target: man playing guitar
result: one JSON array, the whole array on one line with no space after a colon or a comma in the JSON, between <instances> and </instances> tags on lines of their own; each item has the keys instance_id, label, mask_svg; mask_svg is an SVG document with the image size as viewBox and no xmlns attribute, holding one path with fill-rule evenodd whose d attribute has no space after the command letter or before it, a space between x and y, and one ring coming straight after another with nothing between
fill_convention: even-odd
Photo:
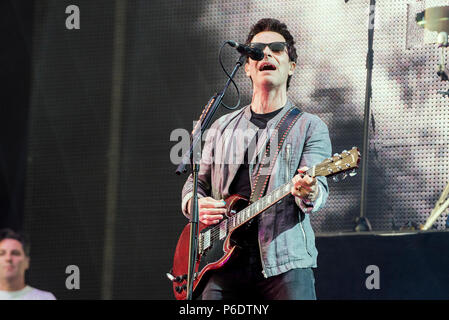
<instances>
[{"instance_id":1,"label":"man playing guitar","mask_svg":"<svg viewBox=\"0 0 449 320\"><path fill-rule=\"evenodd\" d=\"M309 168L331 156L331 145L327 125L315 115L296 110L299 116L289 129L273 164L261 166L267 143L275 136L278 123L292 110L297 109L286 96L291 77L295 71L297 56L293 38L284 23L274 19L261 19L251 29L246 44L263 50L264 59L258 62L249 58L245 65L245 72L252 82L253 91L251 104L239 110L226 115L214 122L208 132L201 159L198 186L199 200L199 217L201 224L213 226L228 218L229 212L225 200L235 193L250 200L256 182L264 172L269 176L265 192L269 193L293 178L293 183L288 196L277 202L242 227L235 239L236 250L229 261L222 267L211 271L202 291L202 299L222 300L243 298L278 299L316 299L313 270L317 265L317 251L309 216L323 207L328 196L327 178L320 176L312 177L305 173ZM182 209L186 217L190 217L192 193L192 175L187 180L182 191ZM280 138L274 139L274 150Z\"/></svg>"}]
</instances>

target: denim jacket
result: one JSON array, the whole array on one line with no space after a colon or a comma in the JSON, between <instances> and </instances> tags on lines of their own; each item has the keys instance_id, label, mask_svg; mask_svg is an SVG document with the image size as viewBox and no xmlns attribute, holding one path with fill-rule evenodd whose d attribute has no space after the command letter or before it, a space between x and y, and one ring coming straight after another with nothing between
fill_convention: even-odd
<instances>
[{"instance_id":1,"label":"denim jacket","mask_svg":"<svg viewBox=\"0 0 449 320\"><path fill-rule=\"evenodd\" d=\"M311 226L309 214L317 211L323 207L328 197L328 185L325 177L318 176L317 183L319 191L317 199L313 202L300 200L290 195L275 204L259 215L258 224L258 240L264 277L274 276L295 268L317 267L317 250L315 246L315 236ZM198 186L199 197L211 196L216 199L225 199L230 196L229 191L230 186L244 158L245 152L256 132L259 128L250 121L251 115L250 105L223 116L214 122L208 131L201 158ZM317 116L303 112L288 134L276 159L267 188L267 193L286 183L297 173L297 169L304 166L311 167L320 163L331 156L331 145L327 125ZM276 125L293 105L289 99L283 109L272 119L268 121L267 126L263 131L259 131L259 142L249 167L251 188L260 164L256 161L265 151L266 141L274 134ZM192 176L190 175L184 185L182 192L182 208L184 215L188 217L186 205L188 201L192 196Z\"/></svg>"}]
</instances>

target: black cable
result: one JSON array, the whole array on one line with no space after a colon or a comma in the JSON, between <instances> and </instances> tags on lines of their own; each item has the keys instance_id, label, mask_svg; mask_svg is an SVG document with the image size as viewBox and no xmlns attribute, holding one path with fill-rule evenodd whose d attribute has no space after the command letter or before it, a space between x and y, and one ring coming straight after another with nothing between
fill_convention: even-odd
<instances>
[{"instance_id":1,"label":"black cable","mask_svg":"<svg viewBox=\"0 0 449 320\"><path fill-rule=\"evenodd\" d=\"M238 101L236 105L234 107L230 107L227 105L222 101L221 104L226 108L230 110L234 110L238 108L240 105L240 100L241 102L240 96L240 92L238 88L238 87L225 68L222 61L222 51L225 45L228 44L228 41L225 41L222 45L219 51L219 62L223 70L227 76L229 78L236 89L238 97Z\"/></svg>"}]
</instances>

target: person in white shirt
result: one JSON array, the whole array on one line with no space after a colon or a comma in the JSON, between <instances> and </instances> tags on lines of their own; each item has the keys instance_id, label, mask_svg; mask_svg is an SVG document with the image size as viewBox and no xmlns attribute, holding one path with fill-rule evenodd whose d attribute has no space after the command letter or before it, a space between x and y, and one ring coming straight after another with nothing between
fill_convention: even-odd
<instances>
[{"instance_id":1,"label":"person in white shirt","mask_svg":"<svg viewBox=\"0 0 449 320\"><path fill-rule=\"evenodd\" d=\"M0 232L0 300L56 300L55 296L52 293L36 289L30 286L25 283L25 273L30 264L29 249L25 241L23 236L9 229L2 229Z\"/></svg>"}]
</instances>

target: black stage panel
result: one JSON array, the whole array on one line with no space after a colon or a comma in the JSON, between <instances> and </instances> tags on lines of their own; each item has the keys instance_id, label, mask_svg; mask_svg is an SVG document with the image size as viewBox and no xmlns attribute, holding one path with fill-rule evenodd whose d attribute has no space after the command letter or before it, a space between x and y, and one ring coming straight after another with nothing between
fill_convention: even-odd
<instances>
[{"instance_id":1,"label":"black stage panel","mask_svg":"<svg viewBox=\"0 0 449 320\"><path fill-rule=\"evenodd\" d=\"M317 299L449 299L449 231L411 231L396 233L389 232L355 233L342 233L324 234L317 236L316 242L319 253L318 260L318 267L315 271ZM373 271L366 273L366 268L371 265L377 266L379 271L379 289L368 289L365 282L367 278L373 275ZM373 283L370 278L368 283Z\"/></svg>"}]
</instances>

